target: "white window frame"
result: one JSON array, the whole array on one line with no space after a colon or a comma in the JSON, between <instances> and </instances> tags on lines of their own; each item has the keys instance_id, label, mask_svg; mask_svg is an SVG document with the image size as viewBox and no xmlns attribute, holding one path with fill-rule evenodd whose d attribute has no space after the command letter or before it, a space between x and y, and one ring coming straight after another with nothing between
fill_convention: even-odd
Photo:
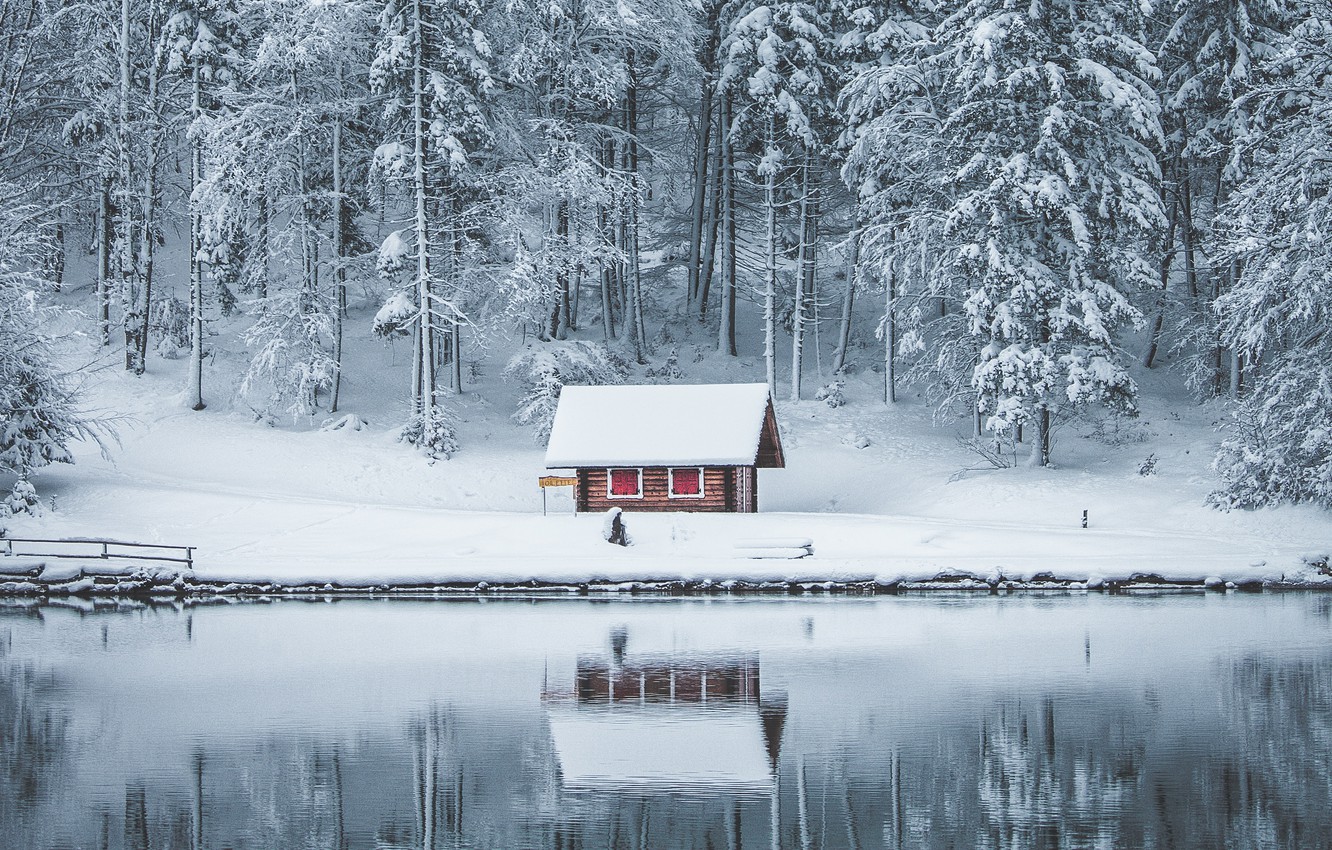
<instances>
[{"instance_id":1,"label":"white window frame","mask_svg":"<svg viewBox=\"0 0 1332 850\"><path fill-rule=\"evenodd\" d=\"M701 499L705 498L705 467L669 467L667 470L668 474L667 479L667 494L669 499ZM673 487L673 480L674 472L678 469L697 469L699 476L699 492L696 494L675 494Z\"/></svg>"},{"instance_id":2,"label":"white window frame","mask_svg":"<svg viewBox=\"0 0 1332 850\"><path fill-rule=\"evenodd\" d=\"M607 468L606 487L606 498L612 500L630 500L635 499L640 500L644 498L643 475L643 468L619 467L614 468ZM612 472L618 470L626 470L633 469L637 474L637 483L638 481L637 493L633 495L621 495L612 493Z\"/></svg>"}]
</instances>

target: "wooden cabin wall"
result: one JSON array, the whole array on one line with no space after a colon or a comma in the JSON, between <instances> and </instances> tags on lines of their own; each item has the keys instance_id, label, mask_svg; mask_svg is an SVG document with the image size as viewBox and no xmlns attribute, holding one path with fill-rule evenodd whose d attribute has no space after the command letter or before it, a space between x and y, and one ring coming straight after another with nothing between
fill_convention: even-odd
<instances>
[{"instance_id":1,"label":"wooden cabin wall","mask_svg":"<svg viewBox=\"0 0 1332 850\"><path fill-rule=\"evenodd\" d=\"M669 481L667 467L649 467L643 469L643 497L634 499L611 499L607 497L607 468L584 468L577 471L578 482L576 497L578 512L602 512L614 507L619 507L626 512L736 512L738 503L736 488L736 469L732 467L709 467L704 469L704 497L698 499L670 498L668 492ZM757 505L757 473L751 475L753 498L750 504Z\"/></svg>"}]
</instances>

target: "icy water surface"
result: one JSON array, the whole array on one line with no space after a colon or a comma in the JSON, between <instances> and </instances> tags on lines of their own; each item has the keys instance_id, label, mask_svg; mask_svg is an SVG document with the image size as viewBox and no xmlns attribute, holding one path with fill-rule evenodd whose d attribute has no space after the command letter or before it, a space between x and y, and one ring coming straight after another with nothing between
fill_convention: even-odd
<instances>
[{"instance_id":1,"label":"icy water surface","mask_svg":"<svg viewBox=\"0 0 1332 850\"><path fill-rule=\"evenodd\" d=\"M4 848L276 848L1019 848L1332 848L1332 595L1208 595L1146 598L1100 596L764 600L349 601L106 609L0 604L0 846Z\"/></svg>"}]
</instances>

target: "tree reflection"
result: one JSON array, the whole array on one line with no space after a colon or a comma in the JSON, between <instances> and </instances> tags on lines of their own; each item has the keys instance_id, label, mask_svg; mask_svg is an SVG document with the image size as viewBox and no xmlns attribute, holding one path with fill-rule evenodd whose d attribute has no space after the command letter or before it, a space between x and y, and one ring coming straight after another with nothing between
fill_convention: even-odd
<instances>
[{"instance_id":1,"label":"tree reflection","mask_svg":"<svg viewBox=\"0 0 1332 850\"><path fill-rule=\"evenodd\" d=\"M42 808L64 781L68 750L68 716L53 699L58 689L54 678L50 673L39 672L32 665L9 663L0 660L0 835L23 835L42 814Z\"/></svg>"},{"instance_id":2,"label":"tree reflection","mask_svg":"<svg viewBox=\"0 0 1332 850\"><path fill-rule=\"evenodd\" d=\"M1216 801L1208 831L1223 832L1229 847L1305 848L1326 845L1332 833L1332 653L1315 659L1275 659L1252 655L1235 663L1229 672L1229 687L1224 689L1226 710L1236 741L1235 751L1213 767L1207 779Z\"/></svg>"},{"instance_id":3,"label":"tree reflection","mask_svg":"<svg viewBox=\"0 0 1332 850\"><path fill-rule=\"evenodd\" d=\"M1124 846L1122 814L1133 800L1139 778L1141 743L1119 740L1106 747L1106 741L1079 734L1061 736L1056 728L1056 700L1046 696L1037 712L1020 704L1002 709L996 719L982 726L977 799L985 820L975 846L994 850L1083 848ZM1115 723L1123 733L1126 723Z\"/></svg>"}]
</instances>

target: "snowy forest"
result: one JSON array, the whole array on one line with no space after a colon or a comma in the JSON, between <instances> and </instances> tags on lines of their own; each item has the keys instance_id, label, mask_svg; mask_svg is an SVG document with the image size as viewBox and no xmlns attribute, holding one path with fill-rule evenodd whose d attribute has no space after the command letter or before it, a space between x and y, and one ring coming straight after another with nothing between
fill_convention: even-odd
<instances>
[{"instance_id":1,"label":"snowy forest","mask_svg":"<svg viewBox=\"0 0 1332 850\"><path fill-rule=\"evenodd\" d=\"M141 376L163 358L187 363L184 407L198 411L235 391L261 416L312 421L338 415L345 381L377 382L345 361L344 339L367 330L395 348L410 402L400 417L401 438L437 460L467 449L454 427L453 400L486 368L523 386L513 419L544 435L562 384L623 382L635 368L671 378L682 333L724 357L749 356L776 399L840 401L842 375L871 361L886 405L909 387L945 422L967 422L977 441L1019 442L1035 467L1050 463L1053 428L1092 409L1132 416L1139 391L1131 369L1180 368L1197 400L1229 399L1212 501L1222 509L1304 501L1332 508L1332 248L1331 174L1332 3L1325 0L772 0L0 0L0 470L16 478L10 510L36 502L29 475L71 457L72 441L112 437L105 415L80 402L82 364L71 363L64 341L76 326L97 342L105 363ZM214 338L225 322L248 352L237 382L215 380Z\"/></svg>"}]
</instances>

